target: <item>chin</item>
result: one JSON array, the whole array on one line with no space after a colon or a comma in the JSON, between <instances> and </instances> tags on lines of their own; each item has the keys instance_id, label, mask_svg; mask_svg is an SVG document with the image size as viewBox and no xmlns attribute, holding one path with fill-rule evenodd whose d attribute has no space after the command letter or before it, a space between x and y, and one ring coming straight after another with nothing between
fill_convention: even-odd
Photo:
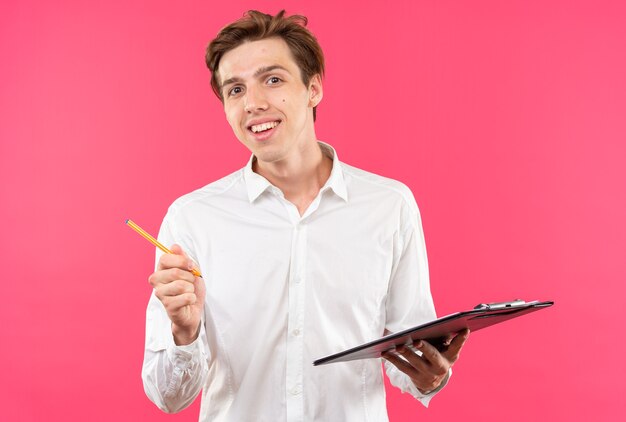
<instances>
[{"instance_id":1,"label":"chin","mask_svg":"<svg viewBox=\"0 0 626 422\"><path fill-rule=\"evenodd\" d=\"M280 161L284 159L286 155L284 150L274 147L267 146L264 148L262 147L253 149L252 151L255 156L260 161L268 163L272 163Z\"/></svg>"},{"instance_id":2,"label":"chin","mask_svg":"<svg viewBox=\"0 0 626 422\"><path fill-rule=\"evenodd\" d=\"M253 153L257 159L259 161L267 163L271 163L279 161L282 159L282 155L278 153L274 153L267 151L269 152L254 153L253 151Z\"/></svg>"},{"instance_id":3,"label":"chin","mask_svg":"<svg viewBox=\"0 0 626 422\"><path fill-rule=\"evenodd\" d=\"M258 159L264 161L274 161L282 155L280 150L273 145L266 144L260 143L256 141L250 141L246 140L246 142L243 142L244 146Z\"/></svg>"}]
</instances>

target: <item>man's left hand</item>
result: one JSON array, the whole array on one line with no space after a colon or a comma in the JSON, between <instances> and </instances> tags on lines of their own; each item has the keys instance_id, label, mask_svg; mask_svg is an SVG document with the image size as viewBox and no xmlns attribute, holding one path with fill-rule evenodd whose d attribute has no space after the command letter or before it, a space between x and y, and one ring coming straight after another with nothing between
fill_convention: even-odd
<instances>
[{"instance_id":1,"label":"man's left hand","mask_svg":"<svg viewBox=\"0 0 626 422\"><path fill-rule=\"evenodd\" d=\"M423 394L427 394L438 388L446 377L450 369L458 359L462 348L469 335L469 330L465 329L452 338L448 339L439 349L425 341L419 340L413 343L413 348L421 351L421 357L417 352L406 346L402 346L390 351L384 352L382 356L404 373L409 376L415 385Z\"/></svg>"}]
</instances>

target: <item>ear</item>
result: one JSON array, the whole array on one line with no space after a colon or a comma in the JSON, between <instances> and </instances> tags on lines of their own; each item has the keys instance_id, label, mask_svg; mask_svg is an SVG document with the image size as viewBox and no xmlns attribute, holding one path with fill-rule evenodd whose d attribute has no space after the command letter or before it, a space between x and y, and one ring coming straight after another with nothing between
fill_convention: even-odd
<instances>
[{"instance_id":1,"label":"ear","mask_svg":"<svg viewBox=\"0 0 626 422\"><path fill-rule=\"evenodd\" d=\"M309 106L314 107L318 105L321 101L323 97L323 87L321 78L319 74L315 74L311 79L309 83Z\"/></svg>"}]
</instances>

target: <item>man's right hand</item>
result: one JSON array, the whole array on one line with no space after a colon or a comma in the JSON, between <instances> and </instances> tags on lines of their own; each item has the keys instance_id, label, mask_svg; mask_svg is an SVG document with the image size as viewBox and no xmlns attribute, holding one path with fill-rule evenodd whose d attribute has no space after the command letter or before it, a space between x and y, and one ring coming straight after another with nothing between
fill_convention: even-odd
<instances>
[{"instance_id":1,"label":"man's right hand","mask_svg":"<svg viewBox=\"0 0 626 422\"><path fill-rule=\"evenodd\" d=\"M190 344L198 337L206 292L204 281L201 277L194 276L190 270L196 265L183 251L179 245L173 245L170 249L173 254L164 254L160 257L157 269L148 279L149 283L153 286L156 296L163 304L172 323L172 331L175 343L179 345Z\"/></svg>"}]
</instances>

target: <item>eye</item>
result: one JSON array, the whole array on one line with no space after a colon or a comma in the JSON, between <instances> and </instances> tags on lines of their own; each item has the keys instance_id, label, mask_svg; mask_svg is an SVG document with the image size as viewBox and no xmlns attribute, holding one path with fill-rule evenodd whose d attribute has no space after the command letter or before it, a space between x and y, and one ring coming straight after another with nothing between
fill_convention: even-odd
<instances>
[{"instance_id":1,"label":"eye","mask_svg":"<svg viewBox=\"0 0 626 422\"><path fill-rule=\"evenodd\" d=\"M241 86L235 86L228 91L228 96L235 96L243 92L243 90Z\"/></svg>"},{"instance_id":2,"label":"eye","mask_svg":"<svg viewBox=\"0 0 626 422\"><path fill-rule=\"evenodd\" d=\"M269 78L267 82L270 85L274 85L279 83L282 82L282 79L278 78L280 77L273 76Z\"/></svg>"}]
</instances>

